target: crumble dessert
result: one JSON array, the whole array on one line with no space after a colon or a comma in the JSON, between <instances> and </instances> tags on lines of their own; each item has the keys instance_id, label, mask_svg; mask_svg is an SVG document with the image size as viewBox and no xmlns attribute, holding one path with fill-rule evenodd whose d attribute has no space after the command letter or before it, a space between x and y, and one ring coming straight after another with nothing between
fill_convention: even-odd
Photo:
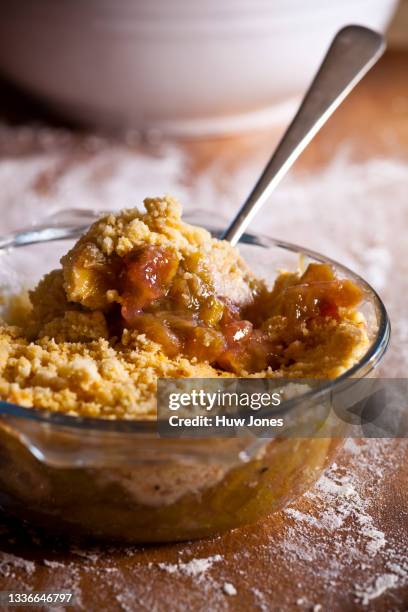
<instances>
[{"instance_id":1,"label":"crumble dessert","mask_svg":"<svg viewBox=\"0 0 408 612\"><path fill-rule=\"evenodd\" d=\"M229 243L215 239L204 229L188 225L181 220L181 206L171 197L145 199L145 213L132 209L103 217L94 224L62 259L60 268L47 274L29 294L29 300L20 300L0 328L0 398L20 405L90 417L131 419L155 417L157 377L209 377L228 376L333 378L345 371L359 359L367 347L366 323L357 308L363 297L361 289L350 280L337 278L333 269L328 264L311 264L302 272L280 272L272 289L261 279L255 277L235 249Z\"/></svg>"}]
</instances>

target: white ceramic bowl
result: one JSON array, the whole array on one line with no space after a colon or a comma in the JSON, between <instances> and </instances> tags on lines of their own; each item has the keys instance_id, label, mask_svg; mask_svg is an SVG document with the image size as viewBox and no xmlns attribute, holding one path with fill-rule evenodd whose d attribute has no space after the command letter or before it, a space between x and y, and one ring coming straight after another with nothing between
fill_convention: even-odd
<instances>
[{"instance_id":1,"label":"white ceramic bowl","mask_svg":"<svg viewBox=\"0 0 408 612\"><path fill-rule=\"evenodd\" d=\"M279 120L291 110L289 101L299 97L309 82L333 36L342 26L353 23L365 25L383 32L399 0L307 0L96 0L14 0L3 5L0 23L0 71L16 82L50 103L69 117L94 124L116 127L130 126L144 130L155 128L166 132L191 134L234 131Z\"/></svg>"}]
</instances>

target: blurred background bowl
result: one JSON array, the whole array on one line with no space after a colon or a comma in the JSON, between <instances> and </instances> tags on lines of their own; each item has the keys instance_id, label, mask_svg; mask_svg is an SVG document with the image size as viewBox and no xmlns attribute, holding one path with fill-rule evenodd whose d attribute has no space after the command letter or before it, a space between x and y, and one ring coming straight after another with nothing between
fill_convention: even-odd
<instances>
[{"instance_id":1,"label":"blurred background bowl","mask_svg":"<svg viewBox=\"0 0 408 612\"><path fill-rule=\"evenodd\" d=\"M280 122L290 115L298 98L308 84L335 32L346 24L358 23L384 32L399 0L344 0L340 2L288 0L144 0L14 0L3 5L0 23L0 71L4 76L38 97L66 117L96 126L114 128L132 127L143 131L157 129L166 133L190 135L230 132Z\"/></svg>"}]
</instances>

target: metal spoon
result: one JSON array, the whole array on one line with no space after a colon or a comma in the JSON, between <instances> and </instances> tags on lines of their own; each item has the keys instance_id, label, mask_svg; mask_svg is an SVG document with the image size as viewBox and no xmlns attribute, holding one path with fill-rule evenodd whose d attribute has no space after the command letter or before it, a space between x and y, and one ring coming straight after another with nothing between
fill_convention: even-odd
<instances>
[{"instance_id":1,"label":"metal spoon","mask_svg":"<svg viewBox=\"0 0 408 612\"><path fill-rule=\"evenodd\" d=\"M367 28L359 26L347 26L337 33L329 49L296 114L251 193L222 237L234 245L238 242L248 225L297 158L340 104L382 55L385 49L385 41L380 34Z\"/></svg>"}]
</instances>

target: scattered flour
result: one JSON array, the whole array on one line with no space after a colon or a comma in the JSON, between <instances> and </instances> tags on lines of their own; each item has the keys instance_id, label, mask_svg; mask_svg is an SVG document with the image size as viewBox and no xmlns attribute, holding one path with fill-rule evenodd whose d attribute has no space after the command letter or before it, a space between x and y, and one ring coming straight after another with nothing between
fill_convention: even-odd
<instances>
[{"instance_id":1,"label":"scattered flour","mask_svg":"<svg viewBox=\"0 0 408 612\"><path fill-rule=\"evenodd\" d=\"M368 605L370 601L379 597L389 589L395 587L398 582L398 576L395 574L383 574L375 578L374 584L362 588L356 584L356 596L361 602L363 606Z\"/></svg>"},{"instance_id":2,"label":"scattered flour","mask_svg":"<svg viewBox=\"0 0 408 612\"><path fill-rule=\"evenodd\" d=\"M223 587L223 591L226 595L233 596L237 595L237 591L235 587L232 583L228 582L224 582Z\"/></svg>"},{"instance_id":3,"label":"scattered flour","mask_svg":"<svg viewBox=\"0 0 408 612\"><path fill-rule=\"evenodd\" d=\"M285 552L312 564L320 557L326 545L336 550L336 559L328 558L326 567L319 571L324 583L335 590L339 588L344 570L352 563L355 568L362 570L361 574L362 580L355 583L353 588L356 601L363 606L394 588L408 585L408 551L406 545L394 539L388 539L385 534L376 524L376 520L372 512L377 479L384 476L384 467L387 463L386 456L392 444L391 440L371 440L358 443L354 440L348 440L344 449L353 460L348 468L334 464L320 479L312 490L302 498L308 508L288 508L283 512L295 523L288 527L284 547ZM313 546L316 536L309 540L310 530L319 535L320 550ZM361 470L367 474L370 484L361 479ZM375 567L383 567L385 571L376 570Z\"/></svg>"},{"instance_id":4,"label":"scattered flour","mask_svg":"<svg viewBox=\"0 0 408 612\"><path fill-rule=\"evenodd\" d=\"M251 587L251 591L254 596L254 601L256 608L257 608L262 612L269 612L270 608L270 606L266 598L265 593L264 593L259 589L255 587Z\"/></svg>"},{"instance_id":5,"label":"scattered flour","mask_svg":"<svg viewBox=\"0 0 408 612\"><path fill-rule=\"evenodd\" d=\"M63 569L63 571L66 567L66 565L64 563L52 560L43 559L45 560L43 562L45 566L55 570L59 569Z\"/></svg>"},{"instance_id":6,"label":"scattered flour","mask_svg":"<svg viewBox=\"0 0 408 612\"><path fill-rule=\"evenodd\" d=\"M215 555L211 557L198 559L193 559L188 562L180 562L176 564L159 563L158 567L164 571L171 574L178 573L193 577L200 577L211 568L214 563L217 562L222 561L223 557L220 555Z\"/></svg>"},{"instance_id":7,"label":"scattered flour","mask_svg":"<svg viewBox=\"0 0 408 612\"><path fill-rule=\"evenodd\" d=\"M34 572L36 567L34 562L27 560L10 553L1 553L0 558L0 576L2 575L9 576L13 570L23 570L25 573L30 574Z\"/></svg>"},{"instance_id":8,"label":"scattered flour","mask_svg":"<svg viewBox=\"0 0 408 612\"><path fill-rule=\"evenodd\" d=\"M94 550L94 549L85 550L76 546L72 546L71 548L71 552L78 556L83 558L91 562L91 563L95 563L100 557L100 554L101 550L99 549Z\"/></svg>"},{"instance_id":9,"label":"scattered flour","mask_svg":"<svg viewBox=\"0 0 408 612\"><path fill-rule=\"evenodd\" d=\"M7 216L2 218L1 233L20 228L23 220L25 227L63 209L112 210L139 205L147 194L166 193L174 189L180 199L186 194L181 181L187 161L180 148L168 145L153 153L130 148L123 143L111 144L100 138L93 145L94 139L89 137L79 143L71 141L70 146L59 147L59 134L48 129L48 145L39 142L38 131L26 129L26 147L30 141L32 149L29 155L9 155L0 160L0 182L2 186L0 197L0 210L7 210ZM7 155L9 139L15 138L18 127L13 131L3 125L3 134L0 125L0 155Z\"/></svg>"}]
</instances>

